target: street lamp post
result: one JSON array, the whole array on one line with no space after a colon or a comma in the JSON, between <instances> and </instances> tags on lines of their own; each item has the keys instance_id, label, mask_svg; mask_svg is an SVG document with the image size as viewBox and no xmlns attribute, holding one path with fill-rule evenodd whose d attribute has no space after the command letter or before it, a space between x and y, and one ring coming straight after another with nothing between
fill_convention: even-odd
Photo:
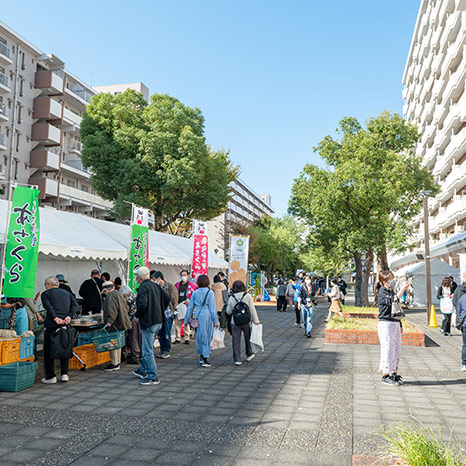
<instances>
[{"instance_id":1,"label":"street lamp post","mask_svg":"<svg viewBox=\"0 0 466 466\"><path fill-rule=\"evenodd\" d=\"M430 318L430 314L432 305L431 292L431 284L430 251L429 223L428 202L428 198L432 191L422 191L421 194L423 196L424 218L424 225L425 261L426 285L426 299L427 323L429 326Z\"/></svg>"}]
</instances>

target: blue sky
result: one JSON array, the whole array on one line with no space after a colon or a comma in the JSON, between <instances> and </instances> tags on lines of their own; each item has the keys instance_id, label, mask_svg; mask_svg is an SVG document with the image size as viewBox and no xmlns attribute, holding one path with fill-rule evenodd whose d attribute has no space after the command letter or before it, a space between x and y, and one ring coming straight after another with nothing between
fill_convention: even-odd
<instances>
[{"instance_id":1,"label":"blue sky","mask_svg":"<svg viewBox=\"0 0 466 466\"><path fill-rule=\"evenodd\" d=\"M19 0L2 4L1 20L45 52L52 52L64 60L68 69L86 82L90 82L92 62L92 84L99 85L143 81L154 92L171 94L188 105L201 108L206 119L206 139L212 146L230 149L232 159L241 166L241 176L257 193L271 193L273 205L280 216L286 211L292 183L306 163L320 163L312 148L326 135L332 134L343 116L354 116L363 121L385 110L402 113L401 79L415 24L419 0L392 0L388 2L369 0L340 1L304 0L132 0L108 0L69 2L50 0Z\"/></svg>"}]
</instances>

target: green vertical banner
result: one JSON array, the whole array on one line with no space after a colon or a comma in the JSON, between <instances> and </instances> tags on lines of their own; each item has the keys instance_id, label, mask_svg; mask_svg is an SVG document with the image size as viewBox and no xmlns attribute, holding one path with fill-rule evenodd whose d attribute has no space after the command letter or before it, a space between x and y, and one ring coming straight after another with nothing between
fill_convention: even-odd
<instances>
[{"instance_id":1,"label":"green vertical banner","mask_svg":"<svg viewBox=\"0 0 466 466\"><path fill-rule=\"evenodd\" d=\"M16 186L14 191L11 208L7 237L5 267L6 271L3 291L6 297L29 298L34 298L39 246L39 233L40 229L39 210L39 189L28 187Z\"/></svg>"},{"instance_id":2,"label":"green vertical banner","mask_svg":"<svg viewBox=\"0 0 466 466\"><path fill-rule=\"evenodd\" d=\"M148 234L148 210L133 205L133 210L131 230L130 252L128 268L128 286L134 291L136 291L139 285L135 279L135 271L142 266L148 267L149 263Z\"/></svg>"}]
</instances>

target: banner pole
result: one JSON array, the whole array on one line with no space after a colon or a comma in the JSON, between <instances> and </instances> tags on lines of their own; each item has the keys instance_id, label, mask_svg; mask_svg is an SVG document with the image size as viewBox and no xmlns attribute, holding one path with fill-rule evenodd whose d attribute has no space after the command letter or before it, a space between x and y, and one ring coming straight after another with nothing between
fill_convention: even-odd
<instances>
[{"instance_id":1,"label":"banner pole","mask_svg":"<svg viewBox=\"0 0 466 466\"><path fill-rule=\"evenodd\" d=\"M0 279L0 296L3 292L5 278L6 274L4 272L6 261L6 254L9 228L11 212L12 200L12 194L13 188L17 185L10 183L9 185L8 204L7 213L6 228L5 232L2 253L2 257Z\"/></svg>"}]
</instances>

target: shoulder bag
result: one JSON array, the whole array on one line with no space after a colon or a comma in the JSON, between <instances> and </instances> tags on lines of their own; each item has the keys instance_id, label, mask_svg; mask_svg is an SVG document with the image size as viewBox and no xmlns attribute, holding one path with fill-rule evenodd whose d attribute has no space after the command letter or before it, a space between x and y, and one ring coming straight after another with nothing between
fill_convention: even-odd
<instances>
[{"instance_id":1,"label":"shoulder bag","mask_svg":"<svg viewBox=\"0 0 466 466\"><path fill-rule=\"evenodd\" d=\"M395 294L393 297L391 308L391 318L396 320L400 320L405 317L405 314L401 306L401 304L397 296Z\"/></svg>"}]
</instances>

